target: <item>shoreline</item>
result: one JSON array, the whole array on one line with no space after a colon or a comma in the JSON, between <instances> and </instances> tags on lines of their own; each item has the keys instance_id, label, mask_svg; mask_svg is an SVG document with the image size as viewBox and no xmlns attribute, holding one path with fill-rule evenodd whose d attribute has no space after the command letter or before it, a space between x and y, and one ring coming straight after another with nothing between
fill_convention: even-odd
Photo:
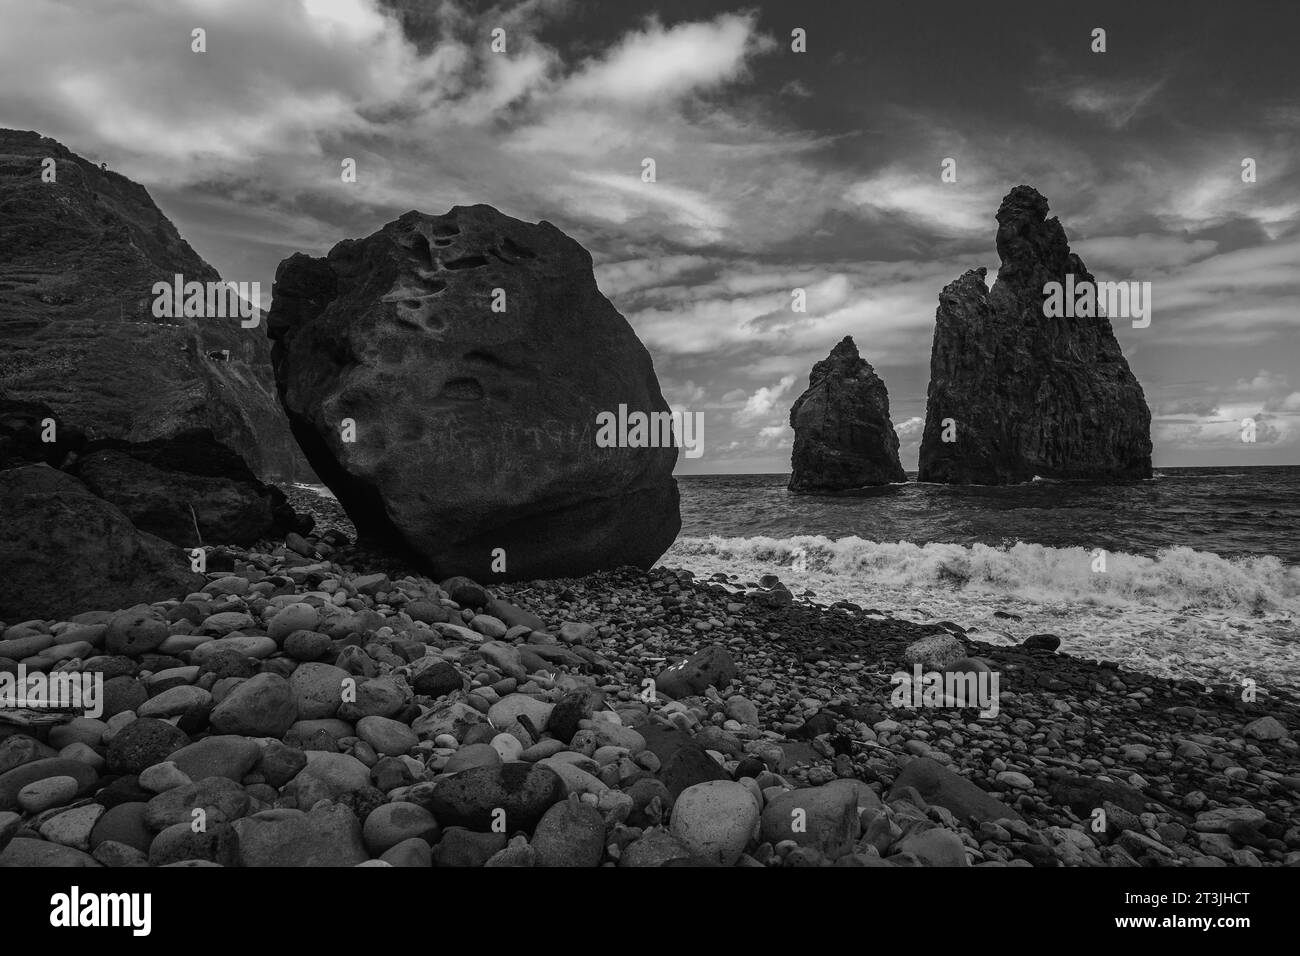
<instances>
[{"instance_id":1,"label":"shoreline","mask_svg":"<svg viewBox=\"0 0 1300 956\"><path fill-rule=\"evenodd\" d=\"M827 541L808 535L787 539L682 536L654 567L670 570L688 570L702 580L725 572L732 587L755 582L762 574L777 573L793 592L824 608L842 600L876 608L886 617L922 624L953 621L979 640L994 646L1015 646L1036 633L1050 633L1061 637L1063 650L1077 657L1115 661L1130 670L1173 679L1188 679L1219 687L1248 675L1266 695L1300 704L1300 693L1294 689L1300 678L1300 623L1279 608L1274 615L1245 618L1219 607L1150 607L1139 603L1089 604L1057 595L1042 601L1012 593L940 587L869 585L846 582L844 572L818 571L814 551ZM334 528L354 539L355 528L335 498L318 494L315 486L293 486L288 495L295 509L313 514L320 528ZM1253 652L1240 651L1242 623L1252 627ZM797 551L813 567L800 573L790 567ZM732 553L739 544L757 547L759 554L740 557Z\"/></svg>"},{"instance_id":2,"label":"shoreline","mask_svg":"<svg viewBox=\"0 0 1300 956\"><path fill-rule=\"evenodd\" d=\"M952 622L918 624L846 605L822 606L797 599L776 581L701 580L687 571L619 569L576 578L479 587L461 578L438 584L347 546L290 537L291 544L212 549L204 592L154 604L166 631L149 652L105 653L110 634L155 626L105 613L58 624L8 622L4 646L34 651L20 662L70 668L77 659L115 686L106 718L0 731L0 865L212 863L257 866L291 858L305 865L549 865L576 852L584 865L1271 866L1300 863L1300 754L1291 734L1300 721L1296 703L1140 673L1039 647L989 645ZM929 670L991 671L1001 677L997 716L981 719L977 708L891 707L892 677L921 663ZM221 805L223 815L204 834L188 834L190 808ZM487 813L504 800L515 823L493 833ZM343 527L330 507L315 504L319 534ZM806 831L791 829L790 805L810 815ZM127 812L138 815L138 826L116 829ZM349 677L358 685L353 699L338 688Z\"/></svg>"}]
</instances>

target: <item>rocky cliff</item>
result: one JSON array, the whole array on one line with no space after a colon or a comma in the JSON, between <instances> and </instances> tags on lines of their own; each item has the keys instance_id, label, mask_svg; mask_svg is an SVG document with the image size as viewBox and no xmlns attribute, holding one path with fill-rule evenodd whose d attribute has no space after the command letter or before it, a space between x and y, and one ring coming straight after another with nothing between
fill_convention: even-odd
<instances>
[{"instance_id":1,"label":"rocky cliff","mask_svg":"<svg viewBox=\"0 0 1300 956\"><path fill-rule=\"evenodd\" d=\"M1004 484L1042 478L1109 480L1141 479L1151 477L1150 413L1141 387L1125 360L1107 317L1046 317L1044 287L1048 282L1094 282L1081 259L1071 252L1059 219L1047 219L1048 201L1030 186L1017 186L1005 197L997 214L997 249L1002 263L992 290L986 286L984 268L968 272L943 289L936 317L926 418L920 453L919 480L948 483Z\"/></svg>"},{"instance_id":2,"label":"rocky cliff","mask_svg":"<svg viewBox=\"0 0 1300 956\"><path fill-rule=\"evenodd\" d=\"M814 364L807 389L795 402L790 413L790 423L795 432L789 490L802 493L824 493L906 480L898 455L899 441L891 421L886 387L869 363L861 357L853 339L847 336L834 347L827 358Z\"/></svg>"},{"instance_id":3,"label":"rocky cliff","mask_svg":"<svg viewBox=\"0 0 1300 956\"><path fill-rule=\"evenodd\" d=\"M0 130L0 399L42 402L92 437L144 441L207 427L265 478L310 480L311 476L277 405L270 368L269 347L262 327L241 328L239 318L154 318L152 284L181 273L187 281L210 282L221 277L188 246L141 185L72 153L62 145L35 132ZM42 181L43 159L54 159L55 182Z\"/></svg>"},{"instance_id":4,"label":"rocky cliff","mask_svg":"<svg viewBox=\"0 0 1300 956\"><path fill-rule=\"evenodd\" d=\"M668 414L649 355L629 324L597 289L589 253L553 225L520 222L482 204L434 216L411 211L365 239L340 242L322 259L298 254L280 263L268 323L277 386L294 433L319 476L331 487L367 544L409 553L441 576L464 574L487 580L572 576L626 564L648 567L670 546L680 527L677 486L672 474L678 449L633 430L612 446L600 440L599 415Z\"/></svg>"}]
</instances>

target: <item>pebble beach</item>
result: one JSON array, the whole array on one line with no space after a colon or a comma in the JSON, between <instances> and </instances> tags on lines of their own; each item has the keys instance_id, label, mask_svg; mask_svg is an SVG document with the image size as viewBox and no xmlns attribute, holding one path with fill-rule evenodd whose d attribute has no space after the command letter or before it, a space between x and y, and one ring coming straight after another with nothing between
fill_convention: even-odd
<instances>
[{"instance_id":1,"label":"pebble beach","mask_svg":"<svg viewBox=\"0 0 1300 956\"><path fill-rule=\"evenodd\" d=\"M659 568L487 587L462 578L437 583L351 546L352 528L335 501L293 488L292 504L316 517L316 535L208 551L207 584L200 591L129 609L80 609L60 621L4 622L0 669L103 674L103 712L98 718L42 715L0 721L0 866L1147 866L1279 866L1300 863L1300 757L1292 735L1300 708L1280 697L1245 702L1239 689L1146 675L1058 652L1050 634L1010 647L985 645L949 622L917 625L845 602L828 606L789 591L773 576L751 581ZM891 706L891 675L916 667L988 667L1002 678L997 717L981 717L976 708Z\"/></svg>"}]
</instances>

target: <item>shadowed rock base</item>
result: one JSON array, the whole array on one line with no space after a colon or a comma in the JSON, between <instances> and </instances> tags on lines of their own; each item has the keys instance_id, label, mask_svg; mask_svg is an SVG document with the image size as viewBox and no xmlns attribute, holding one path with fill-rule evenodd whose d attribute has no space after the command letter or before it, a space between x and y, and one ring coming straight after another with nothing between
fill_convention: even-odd
<instances>
[{"instance_id":1,"label":"shadowed rock base","mask_svg":"<svg viewBox=\"0 0 1300 956\"><path fill-rule=\"evenodd\" d=\"M70 608L121 608L164 597L179 597L204 585L203 575L189 573L186 553L159 538L137 530L117 508L94 495L74 477L42 464L0 470L0 579L0 620L17 621L29 618L54 618Z\"/></svg>"}]
</instances>

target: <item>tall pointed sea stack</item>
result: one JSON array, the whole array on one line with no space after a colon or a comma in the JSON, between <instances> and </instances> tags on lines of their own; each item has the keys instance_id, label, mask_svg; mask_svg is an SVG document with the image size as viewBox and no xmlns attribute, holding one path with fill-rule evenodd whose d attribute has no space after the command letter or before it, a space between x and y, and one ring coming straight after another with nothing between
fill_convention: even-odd
<instances>
[{"instance_id":1,"label":"tall pointed sea stack","mask_svg":"<svg viewBox=\"0 0 1300 956\"><path fill-rule=\"evenodd\" d=\"M1014 187L999 207L996 243L1002 264L991 292L985 284L986 269L971 270L943 289L937 310L926 418L919 460L919 481L1002 485L1036 478L1120 480L1151 477L1150 413L1141 387L1127 364L1107 317L1045 317L1044 286L1053 281L1065 285L1070 274L1074 287L1095 281L1077 255L1072 254L1058 218L1047 219L1048 201L1031 186Z\"/></svg>"},{"instance_id":2,"label":"tall pointed sea stack","mask_svg":"<svg viewBox=\"0 0 1300 956\"><path fill-rule=\"evenodd\" d=\"M810 376L808 389L794 402L789 419L795 434L789 490L800 493L825 493L906 480L898 455L899 442L890 419L888 397L884 384L867 361L861 357L851 337L847 336L834 347L827 359L815 363Z\"/></svg>"}]
</instances>

